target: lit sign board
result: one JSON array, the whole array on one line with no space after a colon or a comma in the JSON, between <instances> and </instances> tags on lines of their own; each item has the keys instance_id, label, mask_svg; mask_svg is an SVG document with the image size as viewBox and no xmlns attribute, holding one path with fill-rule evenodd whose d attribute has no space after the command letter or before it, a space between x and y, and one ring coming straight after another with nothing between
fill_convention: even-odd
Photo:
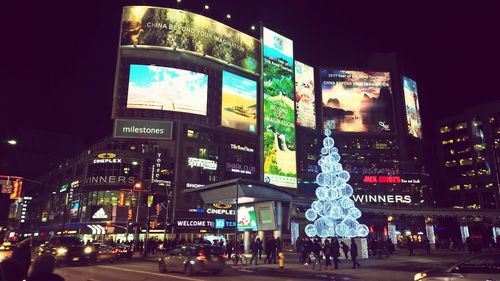
<instances>
[{"instance_id":1,"label":"lit sign board","mask_svg":"<svg viewBox=\"0 0 500 281\"><path fill-rule=\"evenodd\" d=\"M238 163L233 163L227 162L226 165L226 170L232 172L236 173L252 175L255 174L256 169L254 165L249 165Z\"/></svg>"},{"instance_id":2,"label":"lit sign board","mask_svg":"<svg viewBox=\"0 0 500 281\"><path fill-rule=\"evenodd\" d=\"M367 72L363 71L337 70L321 70L321 84L323 115L323 127L326 128L327 121L334 120L335 127L333 130L341 132L390 132L394 130L393 125L393 105L391 89L390 72Z\"/></svg>"},{"instance_id":3,"label":"lit sign board","mask_svg":"<svg viewBox=\"0 0 500 281\"><path fill-rule=\"evenodd\" d=\"M66 184L62 184L60 187L60 192L65 192L67 189L69 185L68 183L64 183Z\"/></svg>"},{"instance_id":4,"label":"lit sign board","mask_svg":"<svg viewBox=\"0 0 500 281\"><path fill-rule=\"evenodd\" d=\"M190 183L186 183L185 187L186 187L187 189L198 188L205 186L204 184Z\"/></svg>"},{"instance_id":5,"label":"lit sign board","mask_svg":"<svg viewBox=\"0 0 500 281\"><path fill-rule=\"evenodd\" d=\"M312 129L316 129L316 119L315 96L314 73L314 68L295 60L295 93L296 105L297 113L296 124L300 126Z\"/></svg>"},{"instance_id":6,"label":"lit sign board","mask_svg":"<svg viewBox=\"0 0 500 281\"><path fill-rule=\"evenodd\" d=\"M356 194L352 196L354 201L355 202L363 204L368 203L399 203L408 204L412 203L412 199L410 195L395 195L391 194L373 195L362 195Z\"/></svg>"},{"instance_id":7,"label":"lit sign board","mask_svg":"<svg viewBox=\"0 0 500 281\"><path fill-rule=\"evenodd\" d=\"M217 162L213 160L196 158L192 157L188 157L188 166L192 168L194 167L198 167L203 169L206 170L217 170Z\"/></svg>"},{"instance_id":8,"label":"lit sign board","mask_svg":"<svg viewBox=\"0 0 500 281\"><path fill-rule=\"evenodd\" d=\"M130 67L127 101L127 108L138 109L145 109L181 112L200 115L206 115L207 107L208 75L187 70L151 65L138 65L132 64ZM147 129L145 129L144 133L148 133Z\"/></svg>"},{"instance_id":9,"label":"lit sign board","mask_svg":"<svg viewBox=\"0 0 500 281\"><path fill-rule=\"evenodd\" d=\"M108 219L108 215L107 215L105 210L102 207L100 208L92 215L92 219Z\"/></svg>"},{"instance_id":10,"label":"lit sign board","mask_svg":"<svg viewBox=\"0 0 500 281\"><path fill-rule=\"evenodd\" d=\"M418 97L417 86L415 81L409 78L404 76L403 79L403 87L405 103L406 112L407 128L409 134L417 138L422 138L422 127L421 122L419 102Z\"/></svg>"},{"instance_id":11,"label":"lit sign board","mask_svg":"<svg viewBox=\"0 0 500 281\"><path fill-rule=\"evenodd\" d=\"M265 202L261 203L256 203L255 206L255 210L258 230L272 230L276 229L276 225L274 207L274 202Z\"/></svg>"},{"instance_id":12,"label":"lit sign board","mask_svg":"<svg viewBox=\"0 0 500 281\"><path fill-rule=\"evenodd\" d=\"M134 184L135 182L135 178L133 177L119 176L91 176L93 177L88 177L84 179L83 183L84 185L105 184Z\"/></svg>"},{"instance_id":13,"label":"lit sign board","mask_svg":"<svg viewBox=\"0 0 500 281\"><path fill-rule=\"evenodd\" d=\"M252 148L245 146L237 144L230 144L231 149L240 151L249 152L253 153L254 152L254 148Z\"/></svg>"},{"instance_id":14,"label":"lit sign board","mask_svg":"<svg viewBox=\"0 0 500 281\"><path fill-rule=\"evenodd\" d=\"M122 21L121 46L134 47L138 49L144 47L148 49L153 47L164 49L182 51L224 62L248 72L258 74L260 67L260 45L258 40L248 35L207 17L181 10L166 8L139 6L128 6L123 8Z\"/></svg>"},{"instance_id":15,"label":"lit sign board","mask_svg":"<svg viewBox=\"0 0 500 281\"><path fill-rule=\"evenodd\" d=\"M265 182L280 186L297 188L296 167L295 114L295 98L293 76L293 67L294 63L293 56L293 41L282 36L264 27L263 32L263 111L264 117L263 136L264 148L263 152L264 156L264 166L263 170Z\"/></svg>"},{"instance_id":16,"label":"lit sign board","mask_svg":"<svg viewBox=\"0 0 500 281\"><path fill-rule=\"evenodd\" d=\"M237 222L238 226L238 230L256 230L257 228L257 222L254 208L253 206L245 207L247 206L243 206L238 208L238 220Z\"/></svg>"},{"instance_id":17,"label":"lit sign board","mask_svg":"<svg viewBox=\"0 0 500 281\"><path fill-rule=\"evenodd\" d=\"M176 220L176 221L175 225L178 227L198 227L205 228L203 227L214 228L215 226L215 224L213 220L199 220L191 219L188 219L184 220Z\"/></svg>"},{"instance_id":18,"label":"lit sign board","mask_svg":"<svg viewBox=\"0 0 500 281\"><path fill-rule=\"evenodd\" d=\"M103 153L99 153L97 156L97 158L102 159L111 159L116 158L117 155L114 153L105 152Z\"/></svg>"},{"instance_id":19,"label":"lit sign board","mask_svg":"<svg viewBox=\"0 0 500 281\"><path fill-rule=\"evenodd\" d=\"M421 182L420 179L415 179L413 178L409 179L403 178L400 176L384 176L378 175L380 176L374 175L365 175L363 179L364 184L365 183L385 183L392 184L396 183L411 184L417 184Z\"/></svg>"},{"instance_id":20,"label":"lit sign board","mask_svg":"<svg viewBox=\"0 0 500 281\"><path fill-rule=\"evenodd\" d=\"M122 163L122 159L116 158L114 159L94 159L93 162L95 164L115 164Z\"/></svg>"},{"instance_id":21,"label":"lit sign board","mask_svg":"<svg viewBox=\"0 0 500 281\"><path fill-rule=\"evenodd\" d=\"M199 208L197 209L190 209L187 211L194 213L202 213L218 215L235 215L236 213L236 211L231 209L221 209L209 208L205 209Z\"/></svg>"},{"instance_id":22,"label":"lit sign board","mask_svg":"<svg viewBox=\"0 0 500 281\"><path fill-rule=\"evenodd\" d=\"M257 82L225 71L223 71L222 99L221 118L221 125L227 127L253 133L256 133L257 113Z\"/></svg>"},{"instance_id":23,"label":"lit sign board","mask_svg":"<svg viewBox=\"0 0 500 281\"><path fill-rule=\"evenodd\" d=\"M115 119L114 128L114 137L119 138L154 139L159 139L172 140L173 121L140 120L133 120Z\"/></svg>"},{"instance_id":24,"label":"lit sign board","mask_svg":"<svg viewBox=\"0 0 500 281\"><path fill-rule=\"evenodd\" d=\"M172 181L167 179L167 177L171 177L170 173L172 172L166 166L166 160L162 158L162 156L163 152L156 151L155 154L155 161L152 168L151 182L160 186L171 187L172 183Z\"/></svg>"},{"instance_id":25,"label":"lit sign board","mask_svg":"<svg viewBox=\"0 0 500 281\"><path fill-rule=\"evenodd\" d=\"M215 203L214 203L213 206L214 208L221 209L230 209L232 206L232 204Z\"/></svg>"}]
</instances>

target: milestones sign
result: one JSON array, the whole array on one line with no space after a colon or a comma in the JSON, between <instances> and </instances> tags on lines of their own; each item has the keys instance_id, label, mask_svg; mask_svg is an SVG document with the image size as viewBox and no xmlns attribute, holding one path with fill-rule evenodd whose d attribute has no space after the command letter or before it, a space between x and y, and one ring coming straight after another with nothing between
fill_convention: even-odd
<instances>
[{"instance_id":1,"label":"milestones sign","mask_svg":"<svg viewBox=\"0 0 500 281\"><path fill-rule=\"evenodd\" d=\"M142 120L133 120L115 119L114 134L114 138L125 138L148 139L157 139L172 140L173 121L164 121Z\"/></svg>"}]
</instances>

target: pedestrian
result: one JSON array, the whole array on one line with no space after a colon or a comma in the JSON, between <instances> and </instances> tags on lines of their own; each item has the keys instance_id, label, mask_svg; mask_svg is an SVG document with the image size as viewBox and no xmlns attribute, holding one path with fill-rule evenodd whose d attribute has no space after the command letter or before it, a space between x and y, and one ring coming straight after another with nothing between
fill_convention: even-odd
<instances>
[{"instance_id":1,"label":"pedestrian","mask_svg":"<svg viewBox=\"0 0 500 281\"><path fill-rule=\"evenodd\" d=\"M315 267L318 266L318 269L321 270L321 254L322 248L317 238L316 240L315 238L312 250L313 254L314 252L315 261L313 265L313 270L317 268Z\"/></svg>"},{"instance_id":2,"label":"pedestrian","mask_svg":"<svg viewBox=\"0 0 500 281\"><path fill-rule=\"evenodd\" d=\"M255 259L255 265L258 265L258 256L260 245L260 238L255 239L257 240L252 241L251 246L251 250L252 256L251 255L250 265Z\"/></svg>"},{"instance_id":3,"label":"pedestrian","mask_svg":"<svg viewBox=\"0 0 500 281\"><path fill-rule=\"evenodd\" d=\"M313 244L314 244L312 240L311 239L307 239L305 247L306 256L306 260L305 265L307 265L311 263L311 253L313 249Z\"/></svg>"},{"instance_id":4,"label":"pedestrian","mask_svg":"<svg viewBox=\"0 0 500 281\"><path fill-rule=\"evenodd\" d=\"M323 247L323 252L325 259L325 270L329 269L328 268L328 266L331 266L331 262L330 258L331 252L331 245L328 239L325 239L325 243Z\"/></svg>"},{"instance_id":5,"label":"pedestrian","mask_svg":"<svg viewBox=\"0 0 500 281\"><path fill-rule=\"evenodd\" d=\"M351 245L350 249L352 264L353 262L353 267L351 268L355 269L356 267L356 265L359 269L360 265L357 261L358 251L357 243L356 245L354 238L351 238Z\"/></svg>"},{"instance_id":6,"label":"pedestrian","mask_svg":"<svg viewBox=\"0 0 500 281\"><path fill-rule=\"evenodd\" d=\"M49 254L42 254L36 258L33 264L32 268L31 273L27 281L64 281L64 278L57 274L54 274L54 272L56 261L54 256Z\"/></svg>"},{"instance_id":7,"label":"pedestrian","mask_svg":"<svg viewBox=\"0 0 500 281\"><path fill-rule=\"evenodd\" d=\"M424 237L423 242L424 247L426 251L426 254L429 255L430 255L431 252L430 243L429 239L426 237Z\"/></svg>"},{"instance_id":8,"label":"pedestrian","mask_svg":"<svg viewBox=\"0 0 500 281\"><path fill-rule=\"evenodd\" d=\"M26 239L19 243L17 248L13 253L11 257L3 261L2 261L1 265L5 279L5 280L10 281L21 281L26 279L29 268L31 263L31 239Z\"/></svg>"},{"instance_id":9,"label":"pedestrian","mask_svg":"<svg viewBox=\"0 0 500 281\"><path fill-rule=\"evenodd\" d=\"M263 244L263 242L259 237L259 260L263 261L262 260Z\"/></svg>"},{"instance_id":10,"label":"pedestrian","mask_svg":"<svg viewBox=\"0 0 500 281\"><path fill-rule=\"evenodd\" d=\"M350 259L348 258L348 254L350 249L348 245L343 241L341 243L342 250L344 254L346 260Z\"/></svg>"},{"instance_id":11,"label":"pedestrian","mask_svg":"<svg viewBox=\"0 0 500 281\"><path fill-rule=\"evenodd\" d=\"M409 250L409 256L414 256L414 244L411 237L409 235L407 238L407 246Z\"/></svg>"},{"instance_id":12,"label":"pedestrian","mask_svg":"<svg viewBox=\"0 0 500 281\"><path fill-rule=\"evenodd\" d=\"M299 258L299 262L301 263L305 262L302 259L302 250L304 243L302 242L304 242L303 238L302 238L299 236L296 241L296 249L297 257Z\"/></svg>"},{"instance_id":13,"label":"pedestrian","mask_svg":"<svg viewBox=\"0 0 500 281\"><path fill-rule=\"evenodd\" d=\"M231 240L228 240L225 247L226 249L227 258L230 259L231 259L232 254L233 250L233 246Z\"/></svg>"},{"instance_id":14,"label":"pedestrian","mask_svg":"<svg viewBox=\"0 0 500 281\"><path fill-rule=\"evenodd\" d=\"M281 241L279 237L278 236L275 240L275 252L273 258L273 262L276 263L276 259L279 254L282 250L282 245Z\"/></svg>"},{"instance_id":15,"label":"pedestrian","mask_svg":"<svg viewBox=\"0 0 500 281\"><path fill-rule=\"evenodd\" d=\"M340 253L340 246L338 241L335 237L331 244L331 254L334 261L334 268L337 269L338 269L338 264L341 263L339 259Z\"/></svg>"}]
</instances>

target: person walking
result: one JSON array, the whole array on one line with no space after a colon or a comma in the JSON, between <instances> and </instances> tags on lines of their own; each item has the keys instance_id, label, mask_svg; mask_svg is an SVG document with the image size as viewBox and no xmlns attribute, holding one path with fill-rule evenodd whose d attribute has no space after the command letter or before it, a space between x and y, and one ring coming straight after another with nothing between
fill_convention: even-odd
<instances>
[{"instance_id":1,"label":"person walking","mask_svg":"<svg viewBox=\"0 0 500 281\"><path fill-rule=\"evenodd\" d=\"M409 256L414 256L414 244L410 236L408 236L407 239L407 245L409 252Z\"/></svg>"},{"instance_id":2,"label":"person walking","mask_svg":"<svg viewBox=\"0 0 500 281\"><path fill-rule=\"evenodd\" d=\"M275 240L275 252L273 258L273 262L276 263L276 259L279 254L282 250L282 245L281 241L279 237L278 236Z\"/></svg>"},{"instance_id":3,"label":"person walking","mask_svg":"<svg viewBox=\"0 0 500 281\"><path fill-rule=\"evenodd\" d=\"M349 250L350 249L348 245L343 241L341 243L342 250L344 254L346 260L350 259L349 258L348 256Z\"/></svg>"},{"instance_id":4,"label":"person walking","mask_svg":"<svg viewBox=\"0 0 500 281\"><path fill-rule=\"evenodd\" d=\"M49 254L42 254L36 258L32 266L31 274L26 281L64 281L64 278L57 274L54 274L54 272L56 261L54 256Z\"/></svg>"},{"instance_id":5,"label":"person walking","mask_svg":"<svg viewBox=\"0 0 500 281\"><path fill-rule=\"evenodd\" d=\"M321 245L318 239L315 239L313 246L313 251L315 259L315 261L313 265L313 270L317 269L316 268L316 266L318 266L318 270L321 270L321 258L322 260L321 253L322 248Z\"/></svg>"},{"instance_id":6,"label":"person walking","mask_svg":"<svg viewBox=\"0 0 500 281\"><path fill-rule=\"evenodd\" d=\"M431 251L430 242L428 238L426 237L424 237L423 242L424 247L426 251L426 254L429 255L430 255Z\"/></svg>"},{"instance_id":7,"label":"person walking","mask_svg":"<svg viewBox=\"0 0 500 281\"><path fill-rule=\"evenodd\" d=\"M264 263L266 263L266 262L270 264L271 252L271 242L269 236L266 236L264 244L265 244L265 248L266 256L264 260Z\"/></svg>"},{"instance_id":8,"label":"person walking","mask_svg":"<svg viewBox=\"0 0 500 281\"><path fill-rule=\"evenodd\" d=\"M232 255L233 249L232 241L230 240L228 240L225 247L227 256L227 257L230 261Z\"/></svg>"},{"instance_id":9,"label":"person walking","mask_svg":"<svg viewBox=\"0 0 500 281\"><path fill-rule=\"evenodd\" d=\"M354 238L351 238L351 245L350 250L351 258L353 265L353 267L351 268L355 269L356 267L356 265L359 269L360 265L357 261L358 251L357 243L356 245Z\"/></svg>"},{"instance_id":10,"label":"person walking","mask_svg":"<svg viewBox=\"0 0 500 281\"><path fill-rule=\"evenodd\" d=\"M275 256L276 250L276 241L274 237L272 235L271 237L268 244L269 244L269 250L268 250L270 255L268 261L269 264L274 263L276 263L276 254Z\"/></svg>"},{"instance_id":11,"label":"person walking","mask_svg":"<svg viewBox=\"0 0 500 281\"><path fill-rule=\"evenodd\" d=\"M258 255L260 247L260 238L255 239L257 240L252 241L251 248L252 257L251 255L250 265L255 259L255 265L258 265Z\"/></svg>"},{"instance_id":12,"label":"person walking","mask_svg":"<svg viewBox=\"0 0 500 281\"><path fill-rule=\"evenodd\" d=\"M310 255L312 251L313 247L313 241L311 239L307 238L306 237L305 250L305 261L304 265L308 266L311 262L311 258Z\"/></svg>"},{"instance_id":13,"label":"person walking","mask_svg":"<svg viewBox=\"0 0 500 281\"><path fill-rule=\"evenodd\" d=\"M331 245L328 239L325 239L325 243L323 247L323 252L325 259L325 270L327 270L330 265L331 267L331 261L330 257L331 253Z\"/></svg>"},{"instance_id":14,"label":"person walking","mask_svg":"<svg viewBox=\"0 0 500 281\"><path fill-rule=\"evenodd\" d=\"M338 241L337 238L334 238L331 244L331 255L333 259L334 263L334 268L337 269L338 269L338 264L341 263L339 259L340 253L340 246Z\"/></svg>"},{"instance_id":15,"label":"person walking","mask_svg":"<svg viewBox=\"0 0 500 281\"><path fill-rule=\"evenodd\" d=\"M259 255L259 260L263 261L262 260L263 245L263 241L259 238L259 252L258 257Z\"/></svg>"}]
</instances>

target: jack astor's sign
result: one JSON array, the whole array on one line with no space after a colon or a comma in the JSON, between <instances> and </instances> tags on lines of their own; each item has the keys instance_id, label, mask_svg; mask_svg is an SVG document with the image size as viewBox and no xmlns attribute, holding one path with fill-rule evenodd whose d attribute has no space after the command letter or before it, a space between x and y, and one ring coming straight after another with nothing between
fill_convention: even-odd
<instances>
[{"instance_id":1,"label":"jack astor's sign","mask_svg":"<svg viewBox=\"0 0 500 281\"><path fill-rule=\"evenodd\" d=\"M86 185L90 185L109 184L134 184L135 182L135 178L133 177L119 176L91 176L93 177L88 177L83 180L83 184Z\"/></svg>"}]
</instances>

